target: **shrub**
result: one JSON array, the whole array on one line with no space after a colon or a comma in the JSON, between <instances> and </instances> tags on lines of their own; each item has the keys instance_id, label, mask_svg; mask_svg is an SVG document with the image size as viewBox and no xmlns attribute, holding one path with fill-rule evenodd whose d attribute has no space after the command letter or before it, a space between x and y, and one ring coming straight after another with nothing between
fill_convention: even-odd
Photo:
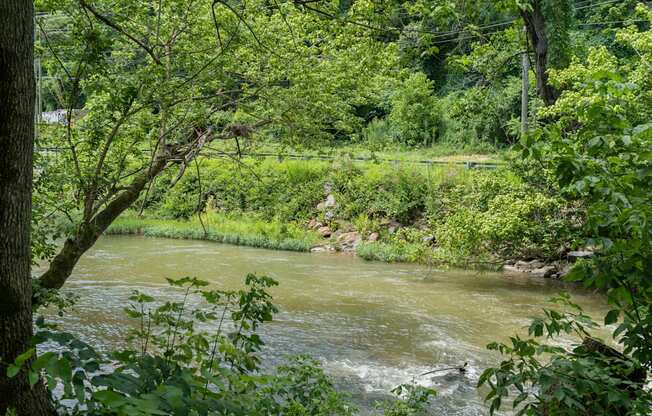
<instances>
[{"instance_id":1,"label":"shrub","mask_svg":"<svg viewBox=\"0 0 652 416\"><path fill-rule=\"evenodd\" d=\"M561 254L560 250L573 245L577 232L572 211L564 201L528 187L507 171L477 173L468 183L455 186L441 193L440 199L430 212L432 221L438 224L435 231L437 244L446 255L461 258L470 256L486 259L490 257L507 258L553 258Z\"/></svg>"},{"instance_id":2,"label":"shrub","mask_svg":"<svg viewBox=\"0 0 652 416\"><path fill-rule=\"evenodd\" d=\"M520 105L521 84L519 78L510 78L497 87L485 86L478 86L452 93L443 99L440 107L443 111L442 116L440 141L462 144L489 143L495 146L515 143L517 136L511 127L513 119L519 117Z\"/></svg>"},{"instance_id":3,"label":"shrub","mask_svg":"<svg viewBox=\"0 0 652 416\"><path fill-rule=\"evenodd\" d=\"M541 257L554 258L561 254L560 249L573 247L576 232L577 215L554 194L553 187L541 190L525 182L508 169L481 171L449 167L427 167L411 164L370 163L357 165L349 158L341 158L332 163L323 161L260 161L246 159L239 165L213 160L202 162L203 217L211 233L205 238L201 226L195 219L189 229L180 226L157 228L149 224L146 233L188 238L192 235L217 241L271 248L288 248L305 251L318 242L318 236L302 231L311 218L326 220L324 212L316 208L329 192L335 196L336 206L329 211L328 221L339 220L351 222L363 236L373 232L380 232L383 245L375 245L358 250L362 257L393 261L424 261L431 258L433 245L442 261L457 263L468 257L477 260ZM148 210L163 218L190 219L197 206L198 179L191 171L166 197L158 201ZM388 220L397 220L409 229L426 228L424 232L403 231L391 237L380 224ZM435 235L434 244L426 236Z\"/></svg>"},{"instance_id":4,"label":"shrub","mask_svg":"<svg viewBox=\"0 0 652 416\"><path fill-rule=\"evenodd\" d=\"M422 73L413 73L400 85L391 98L391 109L388 119L392 130L399 141L408 145L420 145L425 146L435 143L437 128L439 121L438 115L439 111L438 101L434 95L432 82Z\"/></svg>"}]
</instances>

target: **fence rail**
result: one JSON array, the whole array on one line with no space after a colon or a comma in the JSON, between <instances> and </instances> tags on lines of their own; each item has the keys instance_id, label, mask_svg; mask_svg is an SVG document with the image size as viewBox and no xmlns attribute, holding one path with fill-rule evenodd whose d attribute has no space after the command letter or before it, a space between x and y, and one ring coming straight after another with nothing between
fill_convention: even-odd
<instances>
[{"instance_id":1,"label":"fence rail","mask_svg":"<svg viewBox=\"0 0 652 416\"><path fill-rule=\"evenodd\" d=\"M432 165L448 166L452 165L461 166L468 169L496 169L505 163L498 162L455 161L431 160L419 159L415 160L403 159L396 159L378 158L357 156L350 159L356 162L371 163L380 162L396 164L409 164ZM242 153L242 154L222 152L210 152L202 152L202 155L217 158L234 158L245 157L268 158L276 158L279 162L286 159L297 160L315 160L334 161L338 157L325 155L309 155L285 153Z\"/></svg>"},{"instance_id":2,"label":"fence rail","mask_svg":"<svg viewBox=\"0 0 652 416\"><path fill-rule=\"evenodd\" d=\"M454 161L430 160L420 159L416 160L379 158L357 156L350 159L356 162L371 163L383 162L397 165L402 164L416 164L430 166L436 165L441 166L460 166L469 169L486 169L493 170L505 165L505 163L499 162ZM200 155L211 158L221 158L238 159L243 157L264 158L268 159L273 158L280 162L286 159L295 160L311 160L334 161L338 157L325 155L309 155L285 153L236 153L209 151L204 151ZM68 147L38 147L36 151L44 153L56 153L68 150Z\"/></svg>"}]
</instances>

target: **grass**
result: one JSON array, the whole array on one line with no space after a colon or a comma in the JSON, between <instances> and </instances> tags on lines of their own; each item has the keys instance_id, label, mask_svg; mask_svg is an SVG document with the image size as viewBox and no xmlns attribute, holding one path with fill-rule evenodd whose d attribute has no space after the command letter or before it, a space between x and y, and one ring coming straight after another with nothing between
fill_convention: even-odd
<instances>
[{"instance_id":1,"label":"grass","mask_svg":"<svg viewBox=\"0 0 652 416\"><path fill-rule=\"evenodd\" d=\"M419 243L399 243L368 242L359 244L356 250L356 254L361 258L368 261L399 262L424 262L428 256L427 252L432 250Z\"/></svg>"},{"instance_id":2,"label":"grass","mask_svg":"<svg viewBox=\"0 0 652 416\"><path fill-rule=\"evenodd\" d=\"M510 149L498 149L488 144L470 145L465 145L446 143L440 143L429 146L416 148L397 144L391 144L372 151L367 144L352 144L323 146L318 149L304 148L295 148L262 141L249 143L245 145L244 153L264 153L297 154L315 156L328 156L335 157L345 155L356 157L361 157L396 160L408 162L419 160L432 160L442 162L460 162L499 163L505 160L506 156L510 153ZM221 151L234 153L238 150L233 143L227 141L219 144Z\"/></svg>"},{"instance_id":3,"label":"grass","mask_svg":"<svg viewBox=\"0 0 652 416\"><path fill-rule=\"evenodd\" d=\"M240 216L236 217L215 213L210 213L202 216L206 230L202 226L200 221L196 216L187 221L141 218L131 215L119 218L110 226L106 233L116 235L138 234L150 237L203 240L221 243L279 250L306 252L318 243L319 237L316 233L305 230L295 224L284 224L274 221L263 221L251 216Z\"/></svg>"},{"instance_id":4,"label":"grass","mask_svg":"<svg viewBox=\"0 0 652 416\"><path fill-rule=\"evenodd\" d=\"M356 254L361 258L368 261L379 261L391 263L395 262L416 263L432 265L436 265L439 267L451 267L468 270L497 271L502 270L503 262L489 257L474 259L460 256L453 253L448 253L444 250L417 243L393 242L367 242L359 244L356 250Z\"/></svg>"}]
</instances>

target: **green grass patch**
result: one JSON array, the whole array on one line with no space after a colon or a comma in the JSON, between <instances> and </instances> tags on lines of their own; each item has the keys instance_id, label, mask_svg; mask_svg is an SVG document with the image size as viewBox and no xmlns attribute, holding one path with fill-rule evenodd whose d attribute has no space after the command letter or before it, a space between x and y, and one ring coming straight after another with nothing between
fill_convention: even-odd
<instances>
[{"instance_id":1,"label":"green grass patch","mask_svg":"<svg viewBox=\"0 0 652 416\"><path fill-rule=\"evenodd\" d=\"M280 147L275 143L258 142L247 145L244 151L245 154L296 154L310 156L347 157L357 157L398 160L406 162L422 160L430 160L442 162L453 162L468 161L486 163L502 163L511 152L509 148L497 148L485 143L481 143L474 145L468 144L464 145L456 143L437 143L429 146L415 147L394 143L375 148L363 143L359 144L343 144L328 146L322 146L317 149L301 147L295 148L286 146ZM213 146L224 152L235 153L239 150L234 143L227 141Z\"/></svg>"},{"instance_id":2,"label":"green grass patch","mask_svg":"<svg viewBox=\"0 0 652 416\"><path fill-rule=\"evenodd\" d=\"M147 218L139 218L132 215L118 218L109 228L105 234L122 235L137 234L152 237L203 240L221 243L279 250L306 252L319 242L319 237L316 233L305 230L294 224L285 224L275 221L264 221L251 216L240 216L236 217L218 213L209 213L202 216L204 228L196 215L189 220L171 220Z\"/></svg>"},{"instance_id":3,"label":"green grass patch","mask_svg":"<svg viewBox=\"0 0 652 416\"><path fill-rule=\"evenodd\" d=\"M356 254L363 259L369 261L398 262L418 262L425 263L429 256L428 253L432 254L432 249L418 243L368 242L359 244L356 250Z\"/></svg>"}]
</instances>

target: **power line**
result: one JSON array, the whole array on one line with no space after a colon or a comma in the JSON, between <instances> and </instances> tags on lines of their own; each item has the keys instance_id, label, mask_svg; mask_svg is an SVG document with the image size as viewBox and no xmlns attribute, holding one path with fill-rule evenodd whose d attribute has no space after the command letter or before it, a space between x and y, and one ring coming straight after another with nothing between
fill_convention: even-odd
<instances>
[{"instance_id":1,"label":"power line","mask_svg":"<svg viewBox=\"0 0 652 416\"><path fill-rule=\"evenodd\" d=\"M575 10L583 10L589 8L610 4L618 2L622 2L624 0L610 0L599 3L591 4L584 6L580 7L576 7Z\"/></svg>"},{"instance_id":2,"label":"power line","mask_svg":"<svg viewBox=\"0 0 652 416\"><path fill-rule=\"evenodd\" d=\"M449 31L432 31L407 27L400 28L396 27L391 27L383 28L371 25L367 23L348 19L342 19L329 12L303 4L304 7L319 14L326 16L332 19L339 19L347 23L363 27L381 32L392 33L397 33L408 32L432 35L433 38L442 38L464 33L483 30L496 27L500 27L512 24L520 18L514 18L504 21L491 23L471 29L467 28ZM583 10L613 3L621 2L623 0L609 0L599 3L586 4L594 0L585 0L579 8L575 5L574 10ZM491 31L483 33L455 39L446 39L436 42L432 44L442 44L475 38L486 35L498 32L496 31Z\"/></svg>"},{"instance_id":3,"label":"power line","mask_svg":"<svg viewBox=\"0 0 652 416\"><path fill-rule=\"evenodd\" d=\"M650 22L649 20L643 19L633 19L631 20L607 21L603 22L595 22L579 24L578 26L584 27L585 26L601 25L616 24L625 23L623 24L632 23L637 23Z\"/></svg>"},{"instance_id":4,"label":"power line","mask_svg":"<svg viewBox=\"0 0 652 416\"><path fill-rule=\"evenodd\" d=\"M435 33L437 32L428 32L432 34L434 38L443 37L449 36L466 32L478 31L490 28L499 27L509 25L519 19L514 18L506 21L494 23L490 24L469 29L462 29L454 31Z\"/></svg>"}]
</instances>

